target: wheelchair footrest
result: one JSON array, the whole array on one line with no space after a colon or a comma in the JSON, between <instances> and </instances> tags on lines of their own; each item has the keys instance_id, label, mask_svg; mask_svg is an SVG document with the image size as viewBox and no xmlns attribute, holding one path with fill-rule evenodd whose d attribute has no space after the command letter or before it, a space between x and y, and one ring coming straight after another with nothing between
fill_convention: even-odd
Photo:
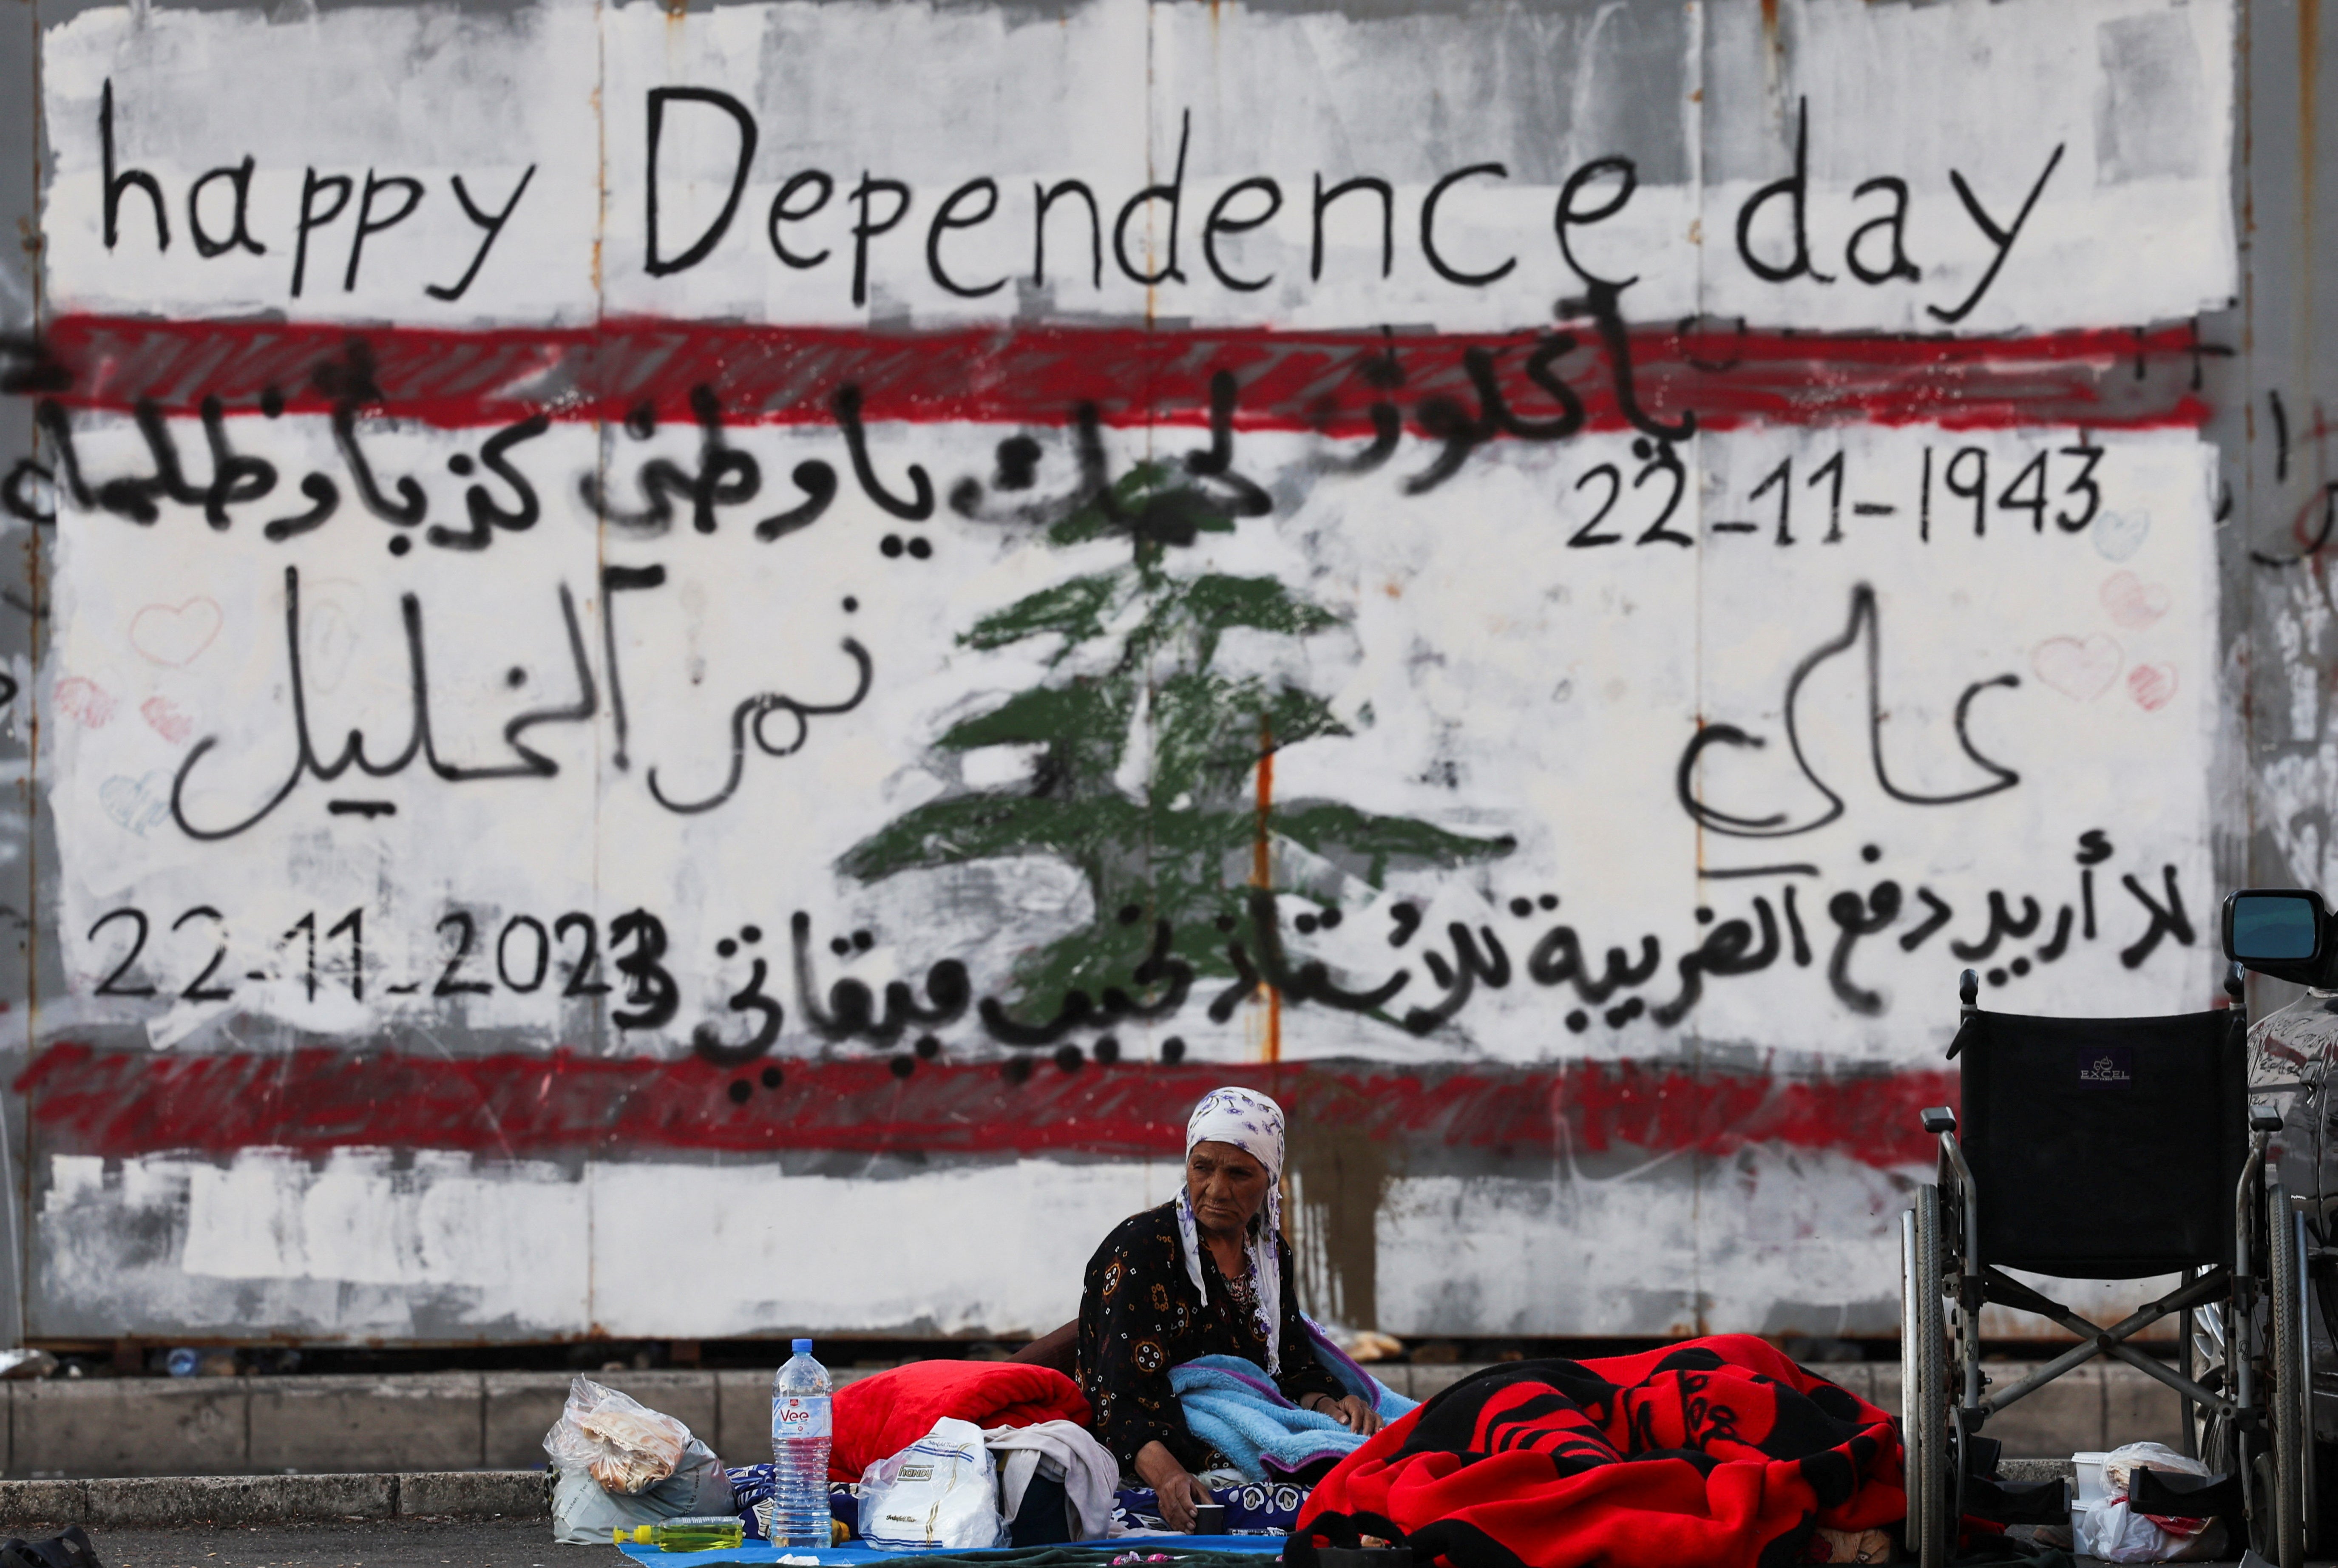
<instances>
[{"instance_id":1,"label":"wheelchair footrest","mask_svg":"<svg viewBox=\"0 0 2338 1568\"><path fill-rule=\"evenodd\" d=\"M2196 1476L2138 1468L2130 1476L2129 1504L2133 1512L2166 1517L2223 1518L2233 1530L2245 1527L2243 1488L2237 1475Z\"/></svg>"},{"instance_id":2,"label":"wheelchair footrest","mask_svg":"<svg viewBox=\"0 0 2338 1568\"><path fill-rule=\"evenodd\" d=\"M1999 1480L1996 1473L2002 1448L2001 1440L1974 1435L1969 1428L1964 1439L1966 1467L1964 1494L1965 1513L2002 1524L2067 1524L2068 1507L2068 1482L2061 1477L2041 1482L2013 1482Z\"/></svg>"},{"instance_id":3,"label":"wheelchair footrest","mask_svg":"<svg viewBox=\"0 0 2338 1568\"><path fill-rule=\"evenodd\" d=\"M2030 1482L2000 1481L1992 1477L1970 1477L1965 1485L1965 1513L2002 1524L2068 1524L2069 1517L2068 1481L2059 1476L2048 1481Z\"/></svg>"}]
</instances>

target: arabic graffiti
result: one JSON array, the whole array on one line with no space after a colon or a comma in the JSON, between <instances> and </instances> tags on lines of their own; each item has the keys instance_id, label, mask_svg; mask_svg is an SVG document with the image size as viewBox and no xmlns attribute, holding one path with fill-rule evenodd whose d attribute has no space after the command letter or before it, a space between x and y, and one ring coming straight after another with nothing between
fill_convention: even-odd
<instances>
[{"instance_id":1,"label":"arabic graffiti","mask_svg":"<svg viewBox=\"0 0 2338 1568\"><path fill-rule=\"evenodd\" d=\"M14 346L11 384L33 398L40 445L0 489L15 519L62 535L75 611L53 686L70 755L92 757L78 842L106 844L74 907L95 994L155 1006L321 1006L329 993L280 985L256 936L201 982L140 996L111 946L136 911L218 908L197 861L177 890L144 889L115 844L174 837L193 854L267 841L336 889L363 867L416 891L322 935L375 933L378 963L412 963L434 877L414 784L449 787L481 826L526 795L614 847L657 842L784 890L757 916L663 897L647 867L604 908L564 894L552 935L622 952L622 990L560 993L624 1033L683 1037L707 1061L740 1064L813 1042L900 1052L970 1028L986 1048L1113 1060L1130 1038L1337 1015L1395 1037L1473 1039L1524 990L1566 995L1568 1031L1688 1028L1745 975L1806 969L1839 1015L1876 1019L1892 1005L1871 944L1915 954L1940 930L2013 983L2107 930L2088 867L2077 898L2007 886L1917 849L1903 875L1816 893L1868 794L1949 820L2067 771L2032 745L2038 694L2084 702L2123 672L2141 716L2199 679L2194 650L2150 639L2186 620L2167 594L2182 535L2148 519L2186 480L2183 452L2110 419L2045 428L1732 428L1754 337L1700 324L1658 338L1626 324L1616 290L1591 284L1552 328L1496 341L1352 335L1298 383L1251 352L1180 364L1194 436L1166 441L1099 389L1058 379L986 425L904 421L898 368L843 356L787 404L722 370L426 426L408 416L416 367L398 335L337 334L279 386L93 392L116 366L47 342ZM1698 583L1700 624L1767 625L1774 593L1841 607L1758 683L1689 709L1614 710L1650 733L1691 720L1619 808L1583 779L1557 816L1521 776L1465 790L1487 697L1443 717L1431 679L1499 681L1502 636L1370 608L1436 589L1421 550L1484 551L1458 540L1527 485L1537 535L1501 575L1614 604ZM1684 819L1715 846L1775 838L1834 848L1780 866L1701 856L1700 877L1774 882L1685 938L1655 921L1611 946L1577 916L1524 936L1468 908L1498 877L1575 886L1565 834L1596 819L1665 856L1665 784ZM816 984L804 925L983 877L1033 877L1043 862L1077 882L1009 951L979 956L982 919L942 892L948 937L905 971ZM1679 646L1655 622L1558 632L1554 701ZM2118 888L2149 916L2117 952L2125 969L2193 938L2179 887L2195 864L2181 838ZM1969 669L1918 644L1950 582L1993 571L2024 577ZM545 908L517 860L447 919L501 922L526 978ZM392 980L334 993L372 1010L504 1005L533 987ZM2127 340L2146 388L2188 386L2206 348L2196 330ZM481 698L483 632L535 621L545 649L512 662L505 707ZM1861 687L1864 762L1827 743L1824 710L1846 678ZM1384 908L1403 963L1377 966L1331 937ZM1948 711L1953 750L1938 756L1885 727L1930 705ZM1343 512L1372 518L1336 577L1319 549ZM1401 747L1404 787L1327 760ZM349 675L348 622L396 606ZM146 720L135 748L98 716L120 708ZM2127 641L2058 618L2078 603ZM141 662L109 671L108 624ZM243 924L290 930L309 906Z\"/></svg>"},{"instance_id":2,"label":"arabic graffiti","mask_svg":"<svg viewBox=\"0 0 2338 1568\"><path fill-rule=\"evenodd\" d=\"M1786 681L1783 703L1783 725L1794 764L1803 779L1826 800L1822 810L1798 821L1782 810L1754 818L1724 811L1702 800L1695 789L1699 761L1707 748L1717 745L1753 749L1764 748L1767 740L1726 722L1704 725L1682 752L1675 776L1676 792L1683 807L1704 828L1744 838L1790 837L1812 832L1843 816L1844 798L1814 769L1798 729L1798 710L1806 680L1827 660L1863 645L1869 756L1875 781L1892 800L1916 805L1946 806L1977 799L2019 784L2020 775L1982 755L1974 746L1968 730L1969 712L1976 698L1992 688L2019 687L2018 674L2001 673L1966 685L1954 707L1954 731L1964 756L1991 778L1988 782L1947 794L1920 794L1893 784L1884 759L1882 735L1885 704L1880 671L1881 633L1875 589L1862 582L1852 590L1848 620L1842 632L1821 644L1796 664Z\"/></svg>"},{"instance_id":3,"label":"arabic graffiti","mask_svg":"<svg viewBox=\"0 0 2338 1568\"><path fill-rule=\"evenodd\" d=\"M1393 336L1377 351L1346 348L1341 382L1364 401L1354 416L1370 433L1359 451L1339 444L1345 420L1319 400L1304 418L1327 442L1308 464L1317 474L1362 476L1383 467L1408 430L1439 445L1429 462L1399 480L1401 495L1423 496L1451 480L1473 455L1498 442L1555 443L1593 432L1586 398L1612 395L1614 424L1637 432L1629 482L1614 462L1590 466L1573 483L1569 499L1588 490L1597 505L1567 536L1568 548L1698 543L1677 525L1689 478L1678 449L1697 429L1696 397L1727 404L1743 387L1682 387L1679 416L1663 421L1638 406L1631 365L1637 349L1609 297L1565 303L1594 310L1609 375L1577 390L1554 368L1582 347L1569 332L1542 337L1511 369L1510 345L1470 345L1458 352L1461 385L1425 391L1407 412L1393 398L1409 374ZM171 423L187 418L145 393L127 400L150 472L92 479L65 400L74 375L44 344L0 341L0 363L20 355L0 388L40 392L34 417L49 456L19 457L0 486L0 510L22 521L53 526L61 494L72 507L153 527L162 501L199 509L213 532L229 531L240 508L274 495L284 464L235 449L230 426L283 421L290 406L284 389L270 384L233 405L219 393L201 394L192 408L209 454L209 478L192 482ZM2015 475L1992 493L1987 446L1921 446L1911 499L1886 501L1852 482L1841 448L1812 466L1800 485L1824 511L1824 532L1797 531L1793 457L1784 458L1742 495L1743 511L1770 513L1766 521L1716 514L1704 527L1709 536L1760 534L1780 546L1844 542L1844 521L1914 515L1920 543L1969 517L1975 535L1998 523L2080 534L2101 514L2104 446L2081 426L2064 442L2019 456ZM539 487L514 454L550 428L550 410L531 409L444 461L459 481L483 469L508 492L508 505L482 480L461 485L465 527L425 523L435 505L419 475L398 475L386 488L366 446L365 420L396 421L397 404L383 388L372 341L354 335L309 368L307 405L327 410L336 453L363 511L391 527L386 548L403 556L419 537L435 548L470 554L488 549L498 532L525 533L544 515ZM716 385L699 380L679 393L700 439L694 464L653 449L622 485L604 472L621 448L655 444L663 426L656 398L637 399L609 423L609 461L572 481L588 513L629 538L663 538L686 503L692 532L713 534L726 508L747 506L764 494L764 463L738 445ZM986 509L984 479L968 474L946 487L951 511L969 519L1035 524L1091 503L1105 483L1097 399L1077 397L1027 411L1073 433L1074 486L1066 496ZM891 518L918 524L936 514L936 485L922 467L911 463L906 500L879 475L870 456L862 387L848 379L813 407L836 429L860 494ZM818 523L840 494L837 466L828 458L802 458L789 470L801 499L752 524L755 538L771 544ZM1239 415L1282 416L1272 378L1252 371L1252 396L1270 406L1244 409L1244 377L1220 367L1206 372L1203 403L1214 453L1222 451ZM264 537L279 544L320 529L339 513L343 485L320 469L300 479L307 509L261 522ZM1045 452L1028 434L1007 437L992 485L1009 494L1032 489ZM1661 498L1654 516L1622 532L1607 526L1619 504L1644 492ZM1557 406L1557 416L1528 417L1516 411L1521 395ZM1410 356L1453 355L1436 344Z\"/></svg>"},{"instance_id":4,"label":"arabic graffiti","mask_svg":"<svg viewBox=\"0 0 2338 1568\"><path fill-rule=\"evenodd\" d=\"M578 691L573 701L525 711L504 725L503 740L515 760L482 765L460 765L442 759L434 732L421 602L411 592L399 597L409 676L411 722L403 749L380 757L368 756L365 734L353 729L330 760L320 755L311 730L303 662L300 570L287 565L283 578L286 661L295 760L283 782L251 812L239 819L208 824L190 819L185 802L191 778L219 740L206 735L190 748L172 779L170 797L171 819L191 838L206 842L235 838L255 827L285 803L306 778L330 785L353 769L365 779L393 778L420 759L433 776L447 783L555 776L559 764L523 741L521 736L545 724L589 724L600 713L600 700L573 594L565 583L557 588L568 657ZM761 752L786 757L810 740L810 718L849 713L868 696L874 667L867 649L848 636L841 646L858 671L852 694L832 703L806 702L771 691L742 701L731 716L729 778L713 795L695 802L675 803L660 791L654 767L647 774L648 793L670 812L696 813L720 804L738 789L750 737ZM784 744L773 744L762 726L775 712L793 719L797 731ZM349 802L334 800L328 808L340 815L394 815L395 807L353 810Z\"/></svg>"},{"instance_id":5,"label":"arabic graffiti","mask_svg":"<svg viewBox=\"0 0 2338 1568\"><path fill-rule=\"evenodd\" d=\"M1387 943L1410 958L1375 975L1344 975L1308 951L1310 935L1340 930L1341 912L1252 888L1233 916L1207 923L1205 940L1223 941L1233 979L1202 992L1171 920L1151 922L1141 957L1095 994L1072 989L1048 1018L1022 1017L1000 995L978 995L966 964L948 956L931 962L918 984L822 975L818 932L808 912L789 915L785 960L766 957L761 923L742 922L715 945L722 968L748 971L736 984L712 975L704 995L690 995L671 965L667 920L643 908L600 921L587 912L508 915L487 944L479 909L450 906L432 925L438 948L403 979L381 955L379 919L355 906L328 926L312 909L274 938L262 968L227 972L233 913L201 904L172 917L172 973L147 952L156 916L136 904L109 908L89 927L94 996L227 1003L252 988L290 987L313 1003L321 987L339 986L356 1002L374 995L440 1000L542 993L607 1009L616 1029L653 1036L694 1015L685 1034L698 1057L737 1069L771 1055L785 1038L864 1047L888 1056L902 1077L944 1051L981 1044L1006 1048L1010 1076L1028 1075L1030 1054L1049 1054L1063 1071L1123 1059L1123 1030L1172 1028L1194 1013L1218 1025L1264 987L1288 1006L1361 1014L1424 1038L1461 1024L1474 999L1520 982L1553 998L1545 1010L1579 1035L1599 1023L1616 1032L1645 1017L1664 1032L1686 1024L1717 981L1754 975L1780 963L1821 970L1832 998L1855 1014L1880 1015L1890 1003L1853 972L1861 943L1895 931L1898 948L1912 953L1960 919L1958 909L1929 887L1919 887L1920 920L1895 879L1835 891L1822 905L1833 934L1812 942L1795 872L1729 914L1700 906L1693 942L1648 932L1604 949L1572 923L1549 918L1561 896L1518 897L1476 923L1451 919L1434 943L1423 942L1420 908L1401 898L1386 904ZM2104 832L2082 834L2074 887L2058 902L2048 937L2008 955L2000 945L2033 937L2046 924L2038 897L1992 888L1947 946L1958 960L1988 963L1986 985L2009 988L2088 942L2115 943L2119 965L2136 970L2168 942L2189 948L2197 941L2174 867L2160 867L2156 892L2131 871L2118 877L2131 902L2124 917L2096 911L2095 870L2116 852ZM827 941L835 965L847 970L875 945L861 928ZM1160 1059L1174 1062L1187 1050L1182 1033L1159 1035ZM774 970L786 976L791 995L772 995Z\"/></svg>"}]
</instances>

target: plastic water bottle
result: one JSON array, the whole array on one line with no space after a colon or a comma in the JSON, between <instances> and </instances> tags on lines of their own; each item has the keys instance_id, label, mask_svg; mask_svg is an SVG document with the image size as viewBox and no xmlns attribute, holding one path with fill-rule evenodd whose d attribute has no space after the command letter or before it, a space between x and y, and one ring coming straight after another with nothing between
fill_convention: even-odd
<instances>
[{"instance_id":1,"label":"plastic water bottle","mask_svg":"<svg viewBox=\"0 0 2338 1568\"><path fill-rule=\"evenodd\" d=\"M827 1370L811 1355L812 1341L805 1338L792 1340L792 1357L775 1374L772 1399L772 1434L776 1490L770 1533L774 1544L827 1548L831 1539L828 1485L832 1435L832 1382Z\"/></svg>"}]
</instances>

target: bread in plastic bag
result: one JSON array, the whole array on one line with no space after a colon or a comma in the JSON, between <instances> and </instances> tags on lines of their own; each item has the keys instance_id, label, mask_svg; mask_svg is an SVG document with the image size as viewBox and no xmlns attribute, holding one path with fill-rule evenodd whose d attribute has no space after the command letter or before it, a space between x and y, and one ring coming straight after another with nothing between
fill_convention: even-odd
<instances>
[{"instance_id":1,"label":"bread in plastic bag","mask_svg":"<svg viewBox=\"0 0 2338 1568\"><path fill-rule=\"evenodd\" d=\"M692 1437L674 1473L635 1494L606 1491L584 1468L560 1468L554 1489L552 1509L555 1544L608 1546L614 1528L628 1529L676 1517L731 1514L737 1511L733 1490L722 1464L702 1439Z\"/></svg>"},{"instance_id":2,"label":"bread in plastic bag","mask_svg":"<svg viewBox=\"0 0 2338 1568\"><path fill-rule=\"evenodd\" d=\"M1007 1534L1000 1516L994 1465L980 1428L970 1422L943 1416L926 1436L897 1454L869 1465L860 1481L860 1535L872 1546L988 1549L1004 1544Z\"/></svg>"},{"instance_id":3,"label":"bread in plastic bag","mask_svg":"<svg viewBox=\"0 0 2338 1568\"><path fill-rule=\"evenodd\" d=\"M615 1494L636 1494L673 1475L693 1436L683 1423L640 1404L623 1393L578 1376L574 1381L561 1417L547 1433L543 1446L559 1469L586 1471L605 1490Z\"/></svg>"}]
</instances>

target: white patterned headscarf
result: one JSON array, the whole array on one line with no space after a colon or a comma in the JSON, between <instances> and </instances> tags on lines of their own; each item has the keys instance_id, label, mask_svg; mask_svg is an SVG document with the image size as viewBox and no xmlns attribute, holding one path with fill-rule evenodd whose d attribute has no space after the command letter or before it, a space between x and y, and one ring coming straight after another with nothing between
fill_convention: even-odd
<instances>
[{"instance_id":1,"label":"white patterned headscarf","mask_svg":"<svg viewBox=\"0 0 2338 1568\"><path fill-rule=\"evenodd\" d=\"M1268 1372L1280 1375L1281 1271L1276 1242L1281 1231L1281 1181L1285 1143L1285 1117L1273 1099L1244 1088L1229 1086L1213 1090L1197 1103L1188 1121L1185 1154L1204 1141L1234 1145L1258 1161L1266 1172L1269 1185L1261 1212L1252 1218L1245 1246L1256 1293L1258 1323L1268 1348ZM1191 1207L1187 1184L1181 1180L1174 1206L1188 1276L1204 1302L1207 1298L1198 1230Z\"/></svg>"}]
</instances>

